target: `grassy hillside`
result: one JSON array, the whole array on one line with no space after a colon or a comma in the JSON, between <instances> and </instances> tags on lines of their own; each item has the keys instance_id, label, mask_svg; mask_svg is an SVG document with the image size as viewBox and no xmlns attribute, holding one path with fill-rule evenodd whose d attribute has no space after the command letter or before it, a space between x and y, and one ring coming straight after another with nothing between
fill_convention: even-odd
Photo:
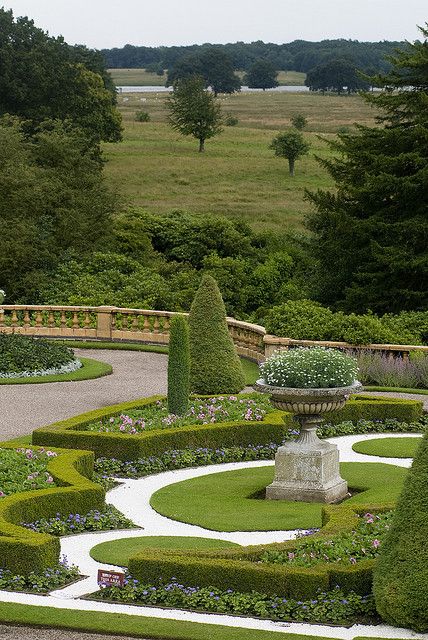
<instances>
[{"instance_id":1,"label":"grassy hillside","mask_svg":"<svg viewBox=\"0 0 428 640\"><path fill-rule=\"evenodd\" d=\"M304 188L314 189L332 186L331 179L315 160L315 155L323 157L330 153L324 141L319 139L318 133L330 138L344 127L351 128L354 122L373 124L374 111L358 96L325 96L312 94L257 92L220 97L224 112L234 114L240 122L234 127L225 127L223 133L207 142L205 154L198 154L196 140L184 137L172 131L166 121L165 94L159 93L119 95L119 106L124 118L124 142L106 146L106 155L110 161L106 167L107 178L120 192L126 202L158 212L182 209L201 215L220 214L243 219L256 228L301 227L303 216L310 210L310 205L304 198ZM310 154L297 162L295 179L288 176L287 161L274 156L268 145L277 132L290 126L290 116L300 112L308 118L308 125L304 135L311 144ZM151 121L147 123L135 123L135 113L138 109L150 113Z\"/></svg>"},{"instance_id":2,"label":"grassy hillside","mask_svg":"<svg viewBox=\"0 0 428 640\"><path fill-rule=\"evenodd\" d=\"M154 73L149 73L144 69L109 69L110 72L116 85L121 86L165 86L166 76L159 76ZM306 74L294 71L280 71L278 75L278 82L282 85L303 85ZM238 74L242 77L243 73Z\"/></svg>"}]
</instances>

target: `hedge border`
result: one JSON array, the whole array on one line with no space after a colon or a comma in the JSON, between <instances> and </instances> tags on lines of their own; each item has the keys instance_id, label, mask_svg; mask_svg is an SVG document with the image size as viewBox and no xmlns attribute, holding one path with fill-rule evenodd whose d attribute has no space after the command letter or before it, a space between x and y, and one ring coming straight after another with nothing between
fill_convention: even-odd
<instances>
[{"instance_id":1,"label":"hedge border","mask_svg":"<svg viewBox=\"0 0 428 640\"><path fill-rule=\"evenodd\" d=\"M41 571L56 564L59 558L60 550L59 539L47 534L37 533L21 525L22 522L30 522L42 518L54 517L58 513L65 516L71 512L84 513L97 508L102 508L105 503L105 493L103 488L90 480L93 471L94 453L89 451L66 451L54 449L59 454L48 462L47 469L58 486L45 489L16 493L4 498L0 501L0 567L11 571L16 574L25 575L33 571ZM0 442L0 449L15 449L20 447L8 442ZM32 450L38 448L31 445Z\"/></svg>"},{"instance_id":2,"label":"hedge border","mask_svg":"<svg viewBox=\"0 0 428 640\"><path fill-rule=\"evenodd\" d=\"M212 448L239 445L263 445L272 442L281 443L285 429L293 427L291 414L278 411L271 412L260 422L225 422L206 425L192 425L183 427L154 430L138 435L89 432L83 429L90 423L110 416L119 415L124 411L142 408L164 398L163 396L153 396L148 398L122 403L85 413L35 430L32 435L33 441L36 445L93 451L97 457L108 457L123 460L133 460L142 457L162 454L165 450L206 447ZM422 416L423 405L421 401L359 395L353 397L342 410L329 413L328 421L334 423L346 420L397 418L405 423L418 420ZM253 394L243 394L239 397L251 397Z\"/></svg>"},{"instance_id":3,"label":"hedge border","mask_svg":"<svg viewBox=\"0 0 428 640\"><path fill-rule=\"evenodd\" d=\"M285 565L262 563L258 561L262 552L269 550L294 551L305 539L231 549L212 551L193 551L191 556L188 551L147 549L130 557L128 568L133 577L145 582L156 584L160 579L170 581L174 578L180 583L195 586L212 586L222 589L232 589L240 592L245 584L245 591L257 591L271 595L307 599L315 596L321 591L328 591L339 585L345 592L354 591L363 595L371 592L372 582L372 573L375 563L373 559L359 561L356 565L347 565L343 563L319 564L313 567L293 567ZM351 531L357 517L367 512L380 513L394 509L395 503L390 502L381 504L329 505L323 508L322 515L323 527L312 538L327 538L342 532Z\"/></svg>"}]
</instances>

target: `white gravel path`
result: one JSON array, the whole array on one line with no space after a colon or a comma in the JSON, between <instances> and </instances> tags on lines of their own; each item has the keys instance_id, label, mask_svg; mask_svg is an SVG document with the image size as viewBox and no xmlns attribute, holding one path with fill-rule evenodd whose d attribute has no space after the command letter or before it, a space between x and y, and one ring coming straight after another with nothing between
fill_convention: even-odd
<instances>
[{"instance_id":1,"label":"white gravel path","mask_svg":"<svg viewBox=\"0 0 428 640\"><path fill-rule=\"evenodd\" d=\"M218 532L171 520L155 512L150 506L149 500L152 493L160 488L186 479L229 470L272 465L273 461L259 461L244 463L235 463L172 471L136 480L124 480L120 486L109 492L107 500L144 529L126 531L102 532L84 534L62 538L61 548L71 562L78 565L80 569L88 578L64 589L53 592L47 596L41 596L0 591L0 601L39 605L63 609L121 613L145 617L155 617L174 620L180 620L251 629L321 636L346 640L351 640L357 636L390 638L407 640L414 639L427 639L428 635L383 625L355 625L349 628L299 623L287 623L225 615L198 613L152 607L145 607L81 600L81 596L97 590L96 573L99 568L112 569L116 567L98 563L90 558L89 551L95 545L101 542L127 537L162 535L177 536L193 536L222 539L244 545L284 540L294 538L297 531L253 532ZM362 436L347 436L329 439L338 445L341 461L379 462L407 467L412 463L410 459L383 458L358 454L352 450L352 445L357 441L388 437L392 434L373 434ZM419 437L415 434L398 434L393 437Z\"/></svg>"}]
</instances>

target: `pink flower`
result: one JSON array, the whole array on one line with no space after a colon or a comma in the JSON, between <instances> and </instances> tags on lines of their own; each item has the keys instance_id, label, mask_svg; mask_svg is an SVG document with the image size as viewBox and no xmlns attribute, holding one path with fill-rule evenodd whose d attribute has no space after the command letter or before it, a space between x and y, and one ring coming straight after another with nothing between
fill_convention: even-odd
<instances>
[{"instance_id":1,"label":"pink flower","mask_svg":"<svg viewBox=\"0 0 428 640\"><path fill-rule=\"evenodd\" d=\"M53 479L52 476L48 475L46 479L46 482L49 483L53 483Z\"/></svg>"},{"instance_id":2,"label":"pink flower","mask_svg":"<svg viewBox=\"0 0 428 640\"><path fill-rule=\"evenodd\" d=\"M6 497L5 496L6 494L2 491L0 489L0 498Z\"/></svg>"},{"instance_id":3,"label":"pink flower","mask_svg":"<svg viewBox=\"0 0 428 640\"><path fill-rule=\"evenodd\" d=\"M58 454L55 452L48 450L47 452L46 450L46 455L49 457L57 457Z\"/></svg>"},{"instance_id":4,"label":"pink flower","mask_svg":"<svg viewBox=\"0 0 428 640\"><path fill-rule=\"evenodd\" d=\"M377 549L380 545L380 541L378 539L374 539L372 542L372 546Z\"/></svg>"},{"instance_id":5,"label":"pink flower","mask_svg":"<svg viewBox=\"0 0 428 640\"><path fill-rule=\"evenodd\" d=\"M354 557L350 557L350 563L354 565L358 562L357 561Z\"/></svg>"}]
</instances>

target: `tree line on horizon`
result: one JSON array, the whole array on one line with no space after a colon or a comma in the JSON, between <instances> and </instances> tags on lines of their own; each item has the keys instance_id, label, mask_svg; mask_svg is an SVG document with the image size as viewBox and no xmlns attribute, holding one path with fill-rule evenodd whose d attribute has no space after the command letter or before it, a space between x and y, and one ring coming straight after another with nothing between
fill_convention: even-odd
<instances>
[{"instance_id":1,"label":"tree line on horizon","mask_svg":"<svg viewBox=\"0 0 428 640\"><path fill-rule=\"evenodd\" d=\"M234 69L248 71L256 61L262 59L271 63L276 70L290 70L307 73L316 66L327 62L332 59L342 58L351 62L360 69L369 74L389 71L392 65L386 58L407 46L405 42L386 41L378 42L362 42L355 40L338 39L315 42L300 40L282 44L266 43L259 41L248 43L240 42L225 44L214 44L206 43L202 45L146 47L128 44L121 48L103 49L99 52L103 55L108 68L149 68L155 72L173 68L179 60L185 56L196 54L203 55L207 50L215 48L228 56Z\"/></svg>"}]
</instances>

